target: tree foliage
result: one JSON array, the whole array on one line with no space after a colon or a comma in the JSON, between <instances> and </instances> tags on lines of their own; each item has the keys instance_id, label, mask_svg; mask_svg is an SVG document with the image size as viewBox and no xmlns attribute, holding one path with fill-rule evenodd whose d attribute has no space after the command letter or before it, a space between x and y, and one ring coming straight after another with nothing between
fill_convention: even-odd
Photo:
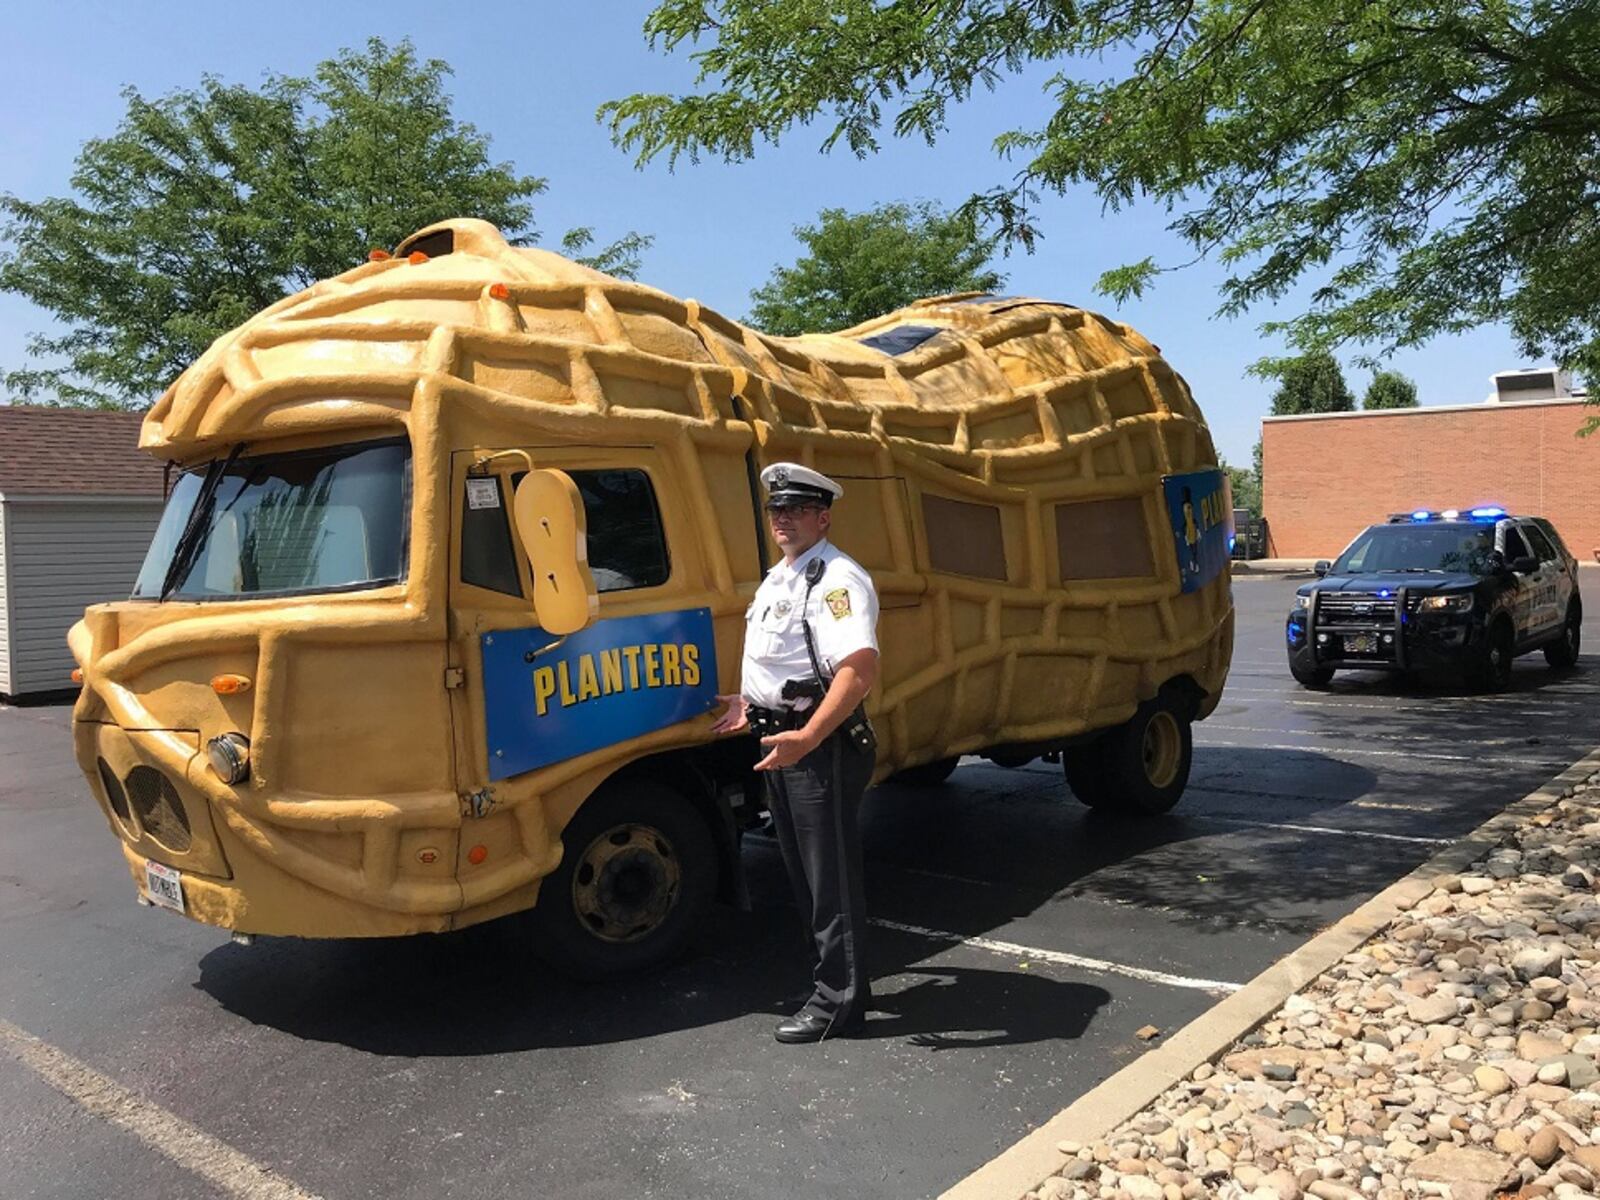
<instances>
[{"instance_id":1,"label":"tree foliage","mask_svg":"<svg viewBox=\"0 0 1600 1200\"><path fill-rule=\"evenodd\" d=\"M1230 480L1233 507L1237 509L1247 509L1252 517L1260 518L1262 511L1262 500L1259 474L1256 470L1235 466L1222 462L1222 466Z\"/></svg>"},{"instance_id":2,"label":"tree foliage","mask_svg":"<svg viewBox=\"0 0 1600 1200\"><path fill-rule=\"evenodd\" d=\"M1355 410L1355 398L1336 359L1326 352L1314 352L1287 362L1279 373L1279 385L1272 398L1271 409L1273 415L1346 412Z\"/></svg>"},{"instance_id":3,"label":"tree foliage","mask_svg":"<svg viewBox=\"0 0 1600 1200\"><path fill-rule=\"evenodd\" d=\"M796 227L794 233L807 250L791 267L776 266L767 282L752 292L749 322L769 333L787 336L846 328L928 296L967 291L993 292L1004 284L1005 276L989 267L998 239L981 235L971 217L948 212L931 202L883 204L864 212L851 213L839 208L823 209L815 224Z\"/></svg>"},{"instance_id":4,"label":"tree foliage","mask_svg":"<svg viewBox=\"0 0 1600 1200\"><path fill-rule=\"evenodd\" d=\"M973 197L968 209L996 222L1004 235L1032 245L1037 194L1087 183L1112 210L1148 197L1175 213L1172 228L1198 251L1226 265L1221 310L1234 314L1308 288L1300 315L1267 325L1303 352L1354 342L1386 351L1489 322L1507 321L1529 356L1544 354L1600 378L1600 276L1573 266L1600 259L1600 6L1590 0L1472 0L1456 5L1397 0L790 0L661 0L646 20L645 34L668 52L690 45L700 75L691 94L635 94L600 109L619 144L643 160L707 154L735 161L813 121L859 156L875 151L883 130L933 141L945 131L949 107L1032 63L1058 64L1046 88L1054 110L1040 127L999 132L995 145L1021 169ZM1138 294L1169 266L1148 256L1102 276L1101 287L1117 299Z\"/></svg>"},{"instance_id":5,"label":"tree foliage","mask_svg":"<svg viewBox=\"0 0 1600 1200\"><path fill-rule=\"evenodd\" d=\"M206 77L198 88L151 100L127 89L127 111L115 133L82 146L70 181L74 196L28 201L8 194L0 198L7 249L0 256L0 289L22 295L56 316L65 332L34 336L29 349L45 361L5 375L6 386L23 399L75 402L148 401L219 335L289 292L352 267L373 247L390 247L423 225L452 216L482 216L519 242L536 238L531 203L547 183L490 159L488 136L453 117L444 82L450 68L440 60L419 61L411 45L371 39L362 51L346 50L319 65L311 78L272 76L257 90ZM603 269L630 275L649 239L631 234L593 256ZM569 236L585 249L593 234L580 229Z\"/></svg>"},{"instance_id":6,"label":"tree foliage","mask_svg":"<svg viewBox=\"0 0 1600 1200\"><path fill-rule=\"evenodd\" d=\"M1364 410L1374 410L1418 407L1418 394L1416 384L1406 376L1397 372L1385 370L1376 373L1363 396L1362 406Z\"/></svg>"}]
</instances>

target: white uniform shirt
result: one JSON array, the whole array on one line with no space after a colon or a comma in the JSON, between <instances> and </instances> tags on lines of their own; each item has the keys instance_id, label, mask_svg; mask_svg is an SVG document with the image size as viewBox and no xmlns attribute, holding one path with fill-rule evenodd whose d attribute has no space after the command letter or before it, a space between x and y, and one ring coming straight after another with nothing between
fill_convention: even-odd
<instances>
[{"instance_id":1,"label":"white uniform shirt","mask_svg":"<svg viewBox=\"0 0 1600 1200\"><path fill-rule=\"evenodd\" d=\"M801 609L806 597L806 568L818 557L826 564L823 576L811 590L807 615L820 661L830 679L844 659L862 648L878 649L876 627L880 603L870 576L863 568L824 539L792 563L780 561L759 585L748 613L742 665L741 693L750 702L765 708L809 707L809 702L784 700L780 694L785 681L814 677L801 622Z\"/></svg>"}]
</instances>

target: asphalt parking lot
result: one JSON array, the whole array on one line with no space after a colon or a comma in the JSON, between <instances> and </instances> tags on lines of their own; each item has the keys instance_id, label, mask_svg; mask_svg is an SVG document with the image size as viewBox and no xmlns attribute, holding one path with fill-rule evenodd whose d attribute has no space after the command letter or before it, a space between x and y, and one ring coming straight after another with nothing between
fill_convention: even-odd
<instances>
[{"instance_id":1,"label":"asphalt parking lot","mask_svg":"<svg viewBox=\"0 0 1600 1200\"><path fill-rule=\"evenodd\" d=\"M1174 814L1131 826L1095 816L1070 798L1057 767L1041 762L1010 771L969 759L941 789L878 788L863 813L877 1006L863 1038L802 1047L777 1046L769 1028L806 989L804 962L775 845L757 836L746 842L754 909L720 911L690 958L660 975L620 986L582 987L554 979L525 957L512 925L400 941L232 945L219 932L138 906L118 852L72 763L66 706L0 709L0 988L0 1147L9 1198L113 1195L371 1198L841 1195L896 1198L936 1195L1143 1051L1140 1026L1171 1032L1462 833L1577 759L1600 741L1600 620L1589 617L1580 669L1555 674L1537 653L1518 661L1509 693L1488 698L1352 672L1322 694L1299 689L1285 671L1280 633L1293 581L1239 579L1236 660L1221 708L1199 728L1191 789Z\"/></svg>"}]
</instances>

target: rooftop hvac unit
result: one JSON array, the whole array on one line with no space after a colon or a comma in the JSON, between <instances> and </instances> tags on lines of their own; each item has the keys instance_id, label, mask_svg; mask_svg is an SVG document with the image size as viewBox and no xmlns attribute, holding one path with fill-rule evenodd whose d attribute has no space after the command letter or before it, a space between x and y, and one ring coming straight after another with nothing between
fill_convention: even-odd
<instances>
[{"instance_id":1,"label":"rooftop hvac unit","mask_svg":"<svg viewBox=\"0 0 1600 1200\"><path fill-rule=\"evenodd\" d=\"M1495 390L1487 399L1487 403L1502 403L1566 399L1573 396L1572 377L1570 372L1553 368L1538 368L1496 372L1491 378Z\"/></svg>"}]
</instances>

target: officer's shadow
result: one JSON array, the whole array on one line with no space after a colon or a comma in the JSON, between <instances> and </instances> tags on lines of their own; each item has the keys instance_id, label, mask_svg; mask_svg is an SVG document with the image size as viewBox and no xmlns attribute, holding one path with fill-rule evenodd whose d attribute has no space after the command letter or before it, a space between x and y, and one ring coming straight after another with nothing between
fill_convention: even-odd
<instances>
[{"instance_id":1,"label":"officer's shadow","mask_svg":"<svg viewBox=\"0 0 1600 1200\"><path fill-rule=\"evenodd\" d=\"M878 988L863 1036L870 1039L900 1039L931 1050L971 1049L1080 1038L1098 1009L1110 1001L1110 993L1097 986L1056 980L1024 970L997 970L947 966L903 967L896 979L910 981L890 993Z\"/></svg>"}]
</instances>

